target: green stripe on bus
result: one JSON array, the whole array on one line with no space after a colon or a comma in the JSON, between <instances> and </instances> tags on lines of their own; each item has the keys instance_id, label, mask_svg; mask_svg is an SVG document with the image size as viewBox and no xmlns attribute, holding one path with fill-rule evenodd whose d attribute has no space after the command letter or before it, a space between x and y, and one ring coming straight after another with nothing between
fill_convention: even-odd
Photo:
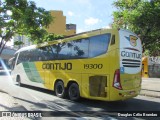
<instances>
[{"instance_id":1,"label":"green stripe on bus","mask_svg":"<svg viewBox=\"0 0 160 120\"><path fill-rule=\"evenodd\" d=\"M23 66L28 78L29 78L29 80L33 81L31 82L44 83L44 82L41 78L39 74L37 69L36 68L35 64L32 62L26 62L22 64L24 65Z\"/></svg>"}]
</instances>

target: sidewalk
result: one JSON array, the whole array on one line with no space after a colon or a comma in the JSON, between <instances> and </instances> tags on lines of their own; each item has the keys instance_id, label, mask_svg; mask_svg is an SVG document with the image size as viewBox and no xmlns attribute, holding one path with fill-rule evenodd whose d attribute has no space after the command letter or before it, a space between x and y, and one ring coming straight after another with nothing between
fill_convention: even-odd
<instances>
[{"instance_id":1,"label":"sidewalk","mask_svg":"<svg viewBox=\"0 0 160 120\"><path fill-rule=\"evenodd\" d=\"M160 78L142 78L142 86L140 94L141 95L153 97L160 98Z\"/></svg>"}]
</instances>

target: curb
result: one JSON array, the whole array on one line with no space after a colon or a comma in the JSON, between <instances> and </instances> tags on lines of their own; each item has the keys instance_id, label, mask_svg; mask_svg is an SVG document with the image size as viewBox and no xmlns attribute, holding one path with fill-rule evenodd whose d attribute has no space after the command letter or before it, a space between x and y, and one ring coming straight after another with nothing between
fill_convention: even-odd
<instances>
[{"instance_id":1,"label":"curb","mask_svg":"<svg viewBox=\"0 0 160 120\"><path fill-rule=\"evenodd\" d=\"M2 93L4 93L8 94L8 93L0 89L1 94Z\"/></svg>"},{"instance_id":2,"label":"curb","mask_svg":"<svg viewBox=\"0 0 160 120\"><path fill-rule=\"evenodd\" d=\"M141 90L139 95L151 97L158 98L160 98L160 92L151 90L147 90L143 89Z\"/></svg>"}]
</instances>

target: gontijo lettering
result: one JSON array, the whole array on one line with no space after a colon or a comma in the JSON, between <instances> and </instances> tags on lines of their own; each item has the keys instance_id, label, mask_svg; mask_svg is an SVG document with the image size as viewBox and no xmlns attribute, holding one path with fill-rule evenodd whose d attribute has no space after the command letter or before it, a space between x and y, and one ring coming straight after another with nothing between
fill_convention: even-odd
<instances>
[{"instance_id":1,"label":"gontijo lettering","mask_svg":"<svg viewBox=\"0 0 160 120\"><path fill-rule=\"evenodd\" d=\"M43 63L42 65L42 69L43 69L46 70L44 69L53 70L72 70L72 63Z\"/></svg>"},{"instance_id":2,"label":"gontijo lettering","mask_svg":"<svg viewBox=\"0 0 160 120\"><path fill-rule=\"evenodd\" d=\"M141 59L142 55L141 54L133 53L134 52L121 51L121 56L123 57L127 57L134 58Z\"/></svg>"}]
</instances>

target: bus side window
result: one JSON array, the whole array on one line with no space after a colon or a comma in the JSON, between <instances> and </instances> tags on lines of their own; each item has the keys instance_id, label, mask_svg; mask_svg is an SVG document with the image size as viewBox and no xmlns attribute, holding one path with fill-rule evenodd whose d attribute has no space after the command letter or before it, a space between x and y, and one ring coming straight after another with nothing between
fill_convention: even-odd
<instances>
[{"instance_id":1,"label":"bus side window","mask_svg":"<svg viewBox=\"0 0 160 120\"><path fill-rule=\"evenodd\" d=\"M110 41L110 39L111 35L109 34L104 34L100 35L94 36L90 38L89 49L89 56L90 58L98 56L103 54L107 52Z\"/></svg>"},{"instance_id":2,"label":"bus side window","mask_svg":"<svg viewBox=\"0 0 160 120\"><path fill-rule=\"evenodd\" d=\"M43 61L52 60L53 55L51 54L53 54L51 50L52 49L50 49L47 47L40 47L42 48L38 48L37 55L38 53L37 59L38 57L38 61ZM36 55L35 54L35 56L36 56Z\"/></svg>"},{"instance_id":3,"label":"bus side window","mask_svg":"<svg viewBox=\"0 0 160 120\"><path fill-rule=\"evenodd\" d=\"M21 63L22 62L26 62L28 59L28 54L27 56L28 51L23 51L19 53L19 56L17 60L17 65Z\"/></svg>"},{"instance_id":4,"label":"bus side window","mask_svg":"<svg viewBox=\"0 0 160 120\"><path fill-rule=\"evenodd\" d=\"M61 43L57 46L61 48L57 49L58 51L59 49L58 55L58 59L62 59L60 60L66 59L70 59L71 55L71 53L72 47L71 47L67 45L72 43L68 42L65 42Z\"/></svg>"},{"instance_id":5,"label":"bus side window","mask_svg":"<svg viewBox=\"0 0 160 120\"><path fill-rule=\"evenodd\" d=\"M71 43L72 45L71 54L71 58L75 59L79 59L88 58L89 56L89 39L87 38L83 39L80 39L76 40Z\"/></svg>"},{"instance_id":6,"label":"bus side window","mask_svg":"<svg viewBox=\"0 0 160 120\"><path fill-rule=\"evenodd\" d=\"M112 34L111 45L114 45L115 43L115 35L113 35Z\"/></svg>"}]
</instances>

